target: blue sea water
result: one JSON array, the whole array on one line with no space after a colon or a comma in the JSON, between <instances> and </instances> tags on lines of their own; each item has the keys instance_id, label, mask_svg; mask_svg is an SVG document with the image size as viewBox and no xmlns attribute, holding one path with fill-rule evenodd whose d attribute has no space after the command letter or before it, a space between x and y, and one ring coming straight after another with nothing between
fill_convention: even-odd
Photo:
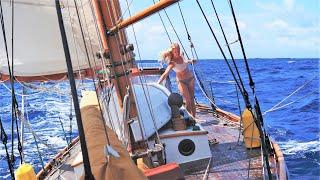
<instances>
[{"instance_id":1,"label":"blue sea water","mask_svg":"<svg viewBox=\"0 0 320 180\"><path fill-rule=\"evenodd\" d=\"M290 104L277 110L265 114L264 119L265 127L267 131L271 136L280 146L283 151L290 175L290 179L317 179L320 177L319 106L319 59L250 59L249 62L253 78L255 83L256 93L259 100L262 112L267 111L300 87L308 82L310 82L281 104ZM39 142L39 148L45 163L51 158L62 148L66 145L65 134L68 140L77 135L77 130L74 114L70 115L73 110L70 101L69 86L67 80L59 83L54 82L40 83L34 83L40 90L31 90L27 86L25 96L26 108L25 108L33 130L39 137L43 141L51 146L47 148L43 143ZM232 77L224 61L222 60L199 60L195 66L201 78L209 89L207 82L211 82L212 93L215 98L216 104L223 109L239 114L237 106L237 96L234 84L224 83L233 81ZM8 89L9 83L0 83L0 115L5 131L9 135L8 146L11 147L11 137L10 133L11 125L11 97ZM34 165L37 171L41 170L41 165L34 140L30 130L26 127L24 138L24 147L25 161ZM10 179L3 143L0 142L0 179ZM248 80L243 61L237 60L241 75L243 76L244 84L248 85ZM15 84L19 108L21 105L22 87L20 83ZM199 102L207 103L198 87L196 87L196 97ZM92 89L92 84L89 80L82 84L79 83L79 89ZM18 151L14 150L17 157L16 164L19 165ZM174 74L171 74L173 82L173 87L175 87L175 81ZM251 88L247 86L247 90L252 98ZM15 141L15 150L18 144ZM62 129L60 121L64 124ZM13 136L16 140L17 135ZM177 92L176 88L172 89Z\"/></svg>"}]
</instances>

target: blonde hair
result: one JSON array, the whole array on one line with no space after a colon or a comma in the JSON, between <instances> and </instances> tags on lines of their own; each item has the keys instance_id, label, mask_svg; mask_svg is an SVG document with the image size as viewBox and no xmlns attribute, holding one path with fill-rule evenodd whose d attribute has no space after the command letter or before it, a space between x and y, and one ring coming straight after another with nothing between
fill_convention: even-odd
<instances>
[{"instance_id":1,"label":"blonde hair","mask_svg":"<svg viewBox=\"0 0 320 180\"><path fill-rule=\"evenodd\" d=\"M163 63L170 63L170 62L172 59L172 49L170 48L166 50L165 50L160 53L160 59L159 61Z\"/></svg>"},{"instance_id":2,"label":"blonde hair","mask_svg":"<svg viewBox=\"0 0 320 180\"><path fill-rule=\"evenodd\" d=\"M180 51L180 45L177 43L172 43L171 45L171 49L175 48L176 49L177 49L179 53Z\"/></svg>"}]
</instances>

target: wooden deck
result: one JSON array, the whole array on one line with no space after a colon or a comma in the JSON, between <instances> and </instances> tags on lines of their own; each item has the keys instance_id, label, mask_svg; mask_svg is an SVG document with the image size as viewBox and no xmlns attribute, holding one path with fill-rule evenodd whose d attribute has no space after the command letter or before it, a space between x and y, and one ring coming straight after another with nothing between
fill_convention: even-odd
<instances>
[{"instance_id":1,"label":"wooden deck","mask_svg":"<svg viewBox=\"0 0 320 180\"><path fill-rule=\"evenodd\" d=\"M217 140L218 143L210 145L211 150L212 154L212 159L207 173L208 179L248 179L248 172L249 174L249 179L263 179L262 172L261 156L260 152L260 148L250 150L244 147L243 140L241 133L239 133L239 124L224 118L220 118L213 116L209 109L197 109L197 116L198 121L203 127L203 128L209 132L208 136L210 140ZM190 173L191 174L186 175L186 179L203 179L206 170L202 170L202 171Z\"/></svg>"},{"instance_id":2,"label":"wooden deck","mask_svg":"<svg viewBox=\"0 0 320 180\"><path fill-rule=\"evenodd\" d=\"M221 116L217 117L213 115L211 109L202 107L197 109L197 122L202 125L204 129L208 131L209 140L217 140L218 144L212 143L210 146L212 157L210 165L208 166L208 161L199 161L204 168L204 164L209 167L206 174L206 169L203 169L199 171L185 172L185 179L190 180L202 179L207 174L207 179L263 179L262 166L260 148L250 149L245 148L242 135L239 132L239 123L233 121ZM79 143L76 143L70 151L70 153L65 153L59 157L56 165L53 164L53 167L46 177L45 179L57 179L61 178L66 179L75 179L75 173L74 168L70 166L80 151ZM275 173L276 166L274 162L271 166L273 168L272 172ZM270 159L272 163L274 159ZM194 169L198 169L195 166Z\"/></svg>"}]
</instances>

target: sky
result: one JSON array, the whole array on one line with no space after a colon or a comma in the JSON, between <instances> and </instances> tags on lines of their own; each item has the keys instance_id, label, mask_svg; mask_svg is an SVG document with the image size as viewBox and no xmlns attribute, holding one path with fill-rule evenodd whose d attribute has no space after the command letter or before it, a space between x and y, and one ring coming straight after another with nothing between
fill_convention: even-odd
<instances>
[{"instance_id":1,"label":"sky","mask_svg":"<svg viewBox=\"0 0 320 180\"><path fill-rule=\"evenodd\" d=\"M293 0L233 0L233 5L240 29L240 31L246 54L248 58L320 58L320 0L301 0L297 1ZM199 8L195 0L183 0L180 3L186 22L189 31L197 51L200 59L219 59L223 58ZM170 43L163 27L158 14L155 14L133 25L135 31L141 57L141 59L158 59L160 52L169 47ZM215 6L229 42L233 42L237 40L236 30L234 25L230 8L228 4L228 0L213 0ZM187 36L177 4L167 7L166 11L185 47L189 47ZM218 23L211 4L211 0L199 0L226 55L229 55ZM129 17L129 12L126 3L130 4L129 8L131 15L153 4L153 0L121 0L122 10L124 14L123 17ZM169 32L171 38L176 42L178 41L174 32L170 24L163 11L160 13ZM236 58L242 58L239 43L231 44L232 52ZM132 27L127 27L127 34L130 42L135 43ZM137 59L139 59L137 48L136 49Z\"/></svg>"}]
</instances>

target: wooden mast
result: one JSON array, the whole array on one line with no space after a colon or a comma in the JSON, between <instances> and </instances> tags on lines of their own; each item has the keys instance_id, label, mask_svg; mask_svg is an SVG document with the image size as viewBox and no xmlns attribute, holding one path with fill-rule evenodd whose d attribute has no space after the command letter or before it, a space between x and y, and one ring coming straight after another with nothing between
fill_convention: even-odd
<instances>
[{"instance_id":1,"label":"wooden mast","mask_svg":"<svg viewBox=\"0 0 320 180\"><path fill-rule=\"evenodd\" d=\"M121 60L124 60L119 50L121 45L126 45L127 41L126 34L122 29L134 23L139 21L144 18L153 14L173 4L179 0L162 0L140 12L125 20L118 22L121 15L120 6L119 2L116 0L92 0L94 9L98 23L99 32L100 34L104 51L110 55L110 64L112 64L111 71L114 76L113 82L115 86L120 107L122 107L123 99L124 96L127 92L128 83L125 75L132 66L130 63L124 62L126 64L125 69L123 69ZM120 33L118 37L116 33Z\"/></svg>"},{"instance_id":2,"label":"wooden mast","mask_svg":"<svg viewBox=\"0 0 320 180\"><path fill-rule=\"evenodd\" d=\"M103 47L105 52L109 54L110 56L111 71L114 76L113 82L115 86L120 107L122 107L123 98L126 93L128 84L125 74L128 74L128 70L126 66L123 70L123 67L121 64L121 60L124 60L119 50L120 41L116 35L108 35L107 32L109 28L113 27L113 24L118 21L118 16L112 12L114 7L112 2L108 0L109 1L103 0L93 0L93 5L96 16L98 23L99 32L101 37Z\"/></svg>"}]
</instances>

